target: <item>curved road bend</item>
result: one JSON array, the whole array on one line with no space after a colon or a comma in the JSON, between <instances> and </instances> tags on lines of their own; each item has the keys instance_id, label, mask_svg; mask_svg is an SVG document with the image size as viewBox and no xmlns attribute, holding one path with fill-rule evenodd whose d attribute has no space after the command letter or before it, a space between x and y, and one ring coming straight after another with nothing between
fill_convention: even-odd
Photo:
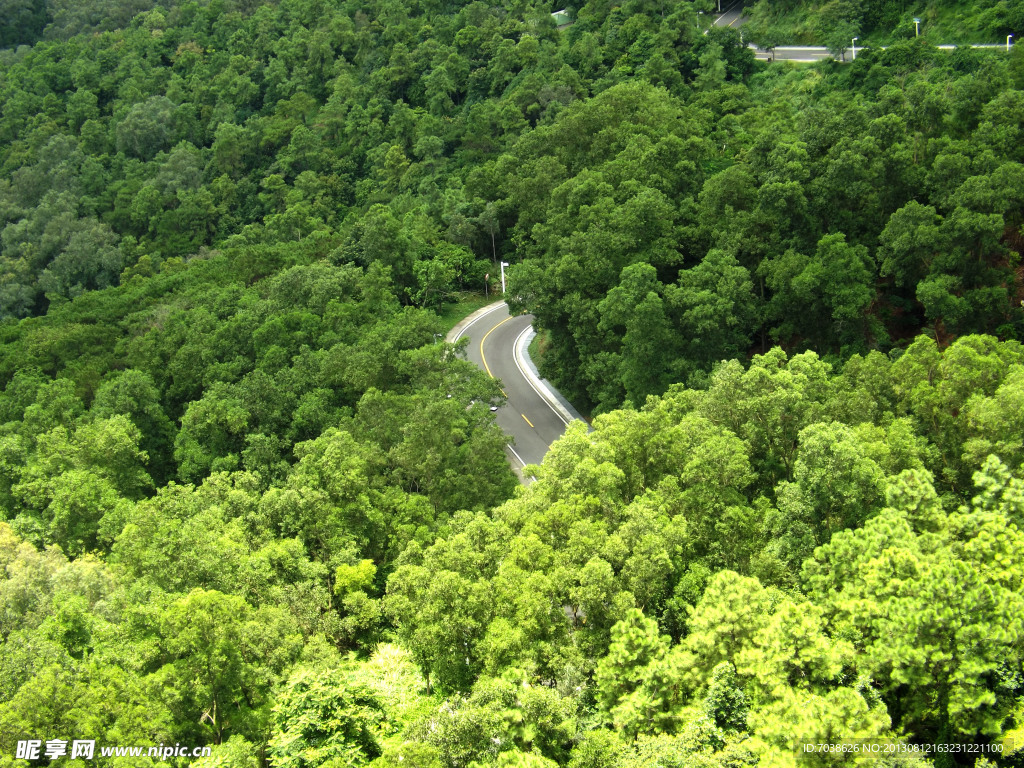
<instances>
[{"instance_id":1,"label":"curved road bend","mask_svg":"<svg viewBox=\"0 0 1024 768\"><path fill-rule=\"evenodd\" d=\"M530 330L533 317L529 315L511 316L505 303L501 302L484 309L481 313L456 326L446 340L453 343L463 336L469 337L467 357L491 376L500 380L508 402L496 412L496 422L513 440L506 450L510 463L522 482L521 468L526 464L540 464L550 445L564 433L568 421L542 397L517 363L514 352L517 341Z\"/></svg>"}]
</instances>

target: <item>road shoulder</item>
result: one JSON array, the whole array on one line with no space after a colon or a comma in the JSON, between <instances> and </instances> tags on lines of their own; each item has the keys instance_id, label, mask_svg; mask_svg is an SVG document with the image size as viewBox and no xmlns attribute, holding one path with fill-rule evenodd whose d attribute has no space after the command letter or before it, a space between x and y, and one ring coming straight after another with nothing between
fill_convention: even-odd
<instances>
[{"instance_id":1,"label":"road shoulder","mask_svg":"<svg viewBox=\"0 0 1024 768\"><path fill-rule=\"evenodd\" d=\"M504 301L500 300L476 310L458 322L448 333L445 338L446 343L456 343L468 327L485 315L496 310L505 305Z\"/></svg>"},{"instance_id":2,"label":"road shoulder","mask_svg":"<svg viewBox=\"0 0 1024 768\"><path fill-rule=\"evenodd\" d=\"M586 421L583 417L561 393L547 380L540 377L539 372L528 353L529 344L536 335L536 331L531 326L517 338L513 351L515 361L523 375L535 390L559 416L566 425L575 420Z\"/></svg>"}]
</instances>

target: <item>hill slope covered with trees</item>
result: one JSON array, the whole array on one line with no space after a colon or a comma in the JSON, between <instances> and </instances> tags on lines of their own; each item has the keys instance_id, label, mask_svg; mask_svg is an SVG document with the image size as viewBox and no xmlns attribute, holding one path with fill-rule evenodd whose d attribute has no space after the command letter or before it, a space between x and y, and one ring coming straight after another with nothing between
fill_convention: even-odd
<instances>
[{"instance_id":1,"label":"hill slope covered with trees","mask_svg":"<svg viewBox=\"0 0 1024 768\"><path fill-rule=\"evenodd\" d=\"M807 69L759 66L733 29L704 31L700 6L675 2L573 5L574 25L558 31L546 5L297 1L261 5L218 0L160 5L3 3L0 114L0 763L12 764L19 739L94 738L105 744L213 744L212 766L722 766L795 763L802 743L876 737L912 744L1003 745L1024 727L1022 493L1021 223L1024 219L1024 57L999 51L936 52L922 40ZM573 428L519 491L489 409L501 389L437 339L445 330L435 311L460 290L480 287L499 259L510 261L510 302L533 313L550 340L543 371L597 416L592 434ZM973 765L976 752L934 755L935 763ZM822 753L800 759L828 766L841 758Z\"/></svg>"},{"instance_id":2,"label":"hill slope covered with trees","mask_svg":"<svg viewBox=\"0 0 1024 768\"><path fill-rule=\"evenodd\" d=\"M1016 0L969 2L950 2L946 0L928 0L918 3L897 2L892 0L805 2L798 0L775 1L758 0L745 5L751 22L746 31L756 40L763 36L777 44L792 43L827 45L835 39L849 46L852 36L859 36L860 44L886 44L923 35L930 43L943 45L1002 44L1008 34L1018 36L1024 31L1024 6Z\"/></svg>"}]
</instances>

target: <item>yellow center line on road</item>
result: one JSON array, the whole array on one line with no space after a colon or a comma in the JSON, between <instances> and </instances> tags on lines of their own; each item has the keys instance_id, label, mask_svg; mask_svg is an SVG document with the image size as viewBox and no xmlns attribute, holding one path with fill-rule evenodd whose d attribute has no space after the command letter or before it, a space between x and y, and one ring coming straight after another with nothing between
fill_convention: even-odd
<instances>
[{"instance_id":1,"label":"yellow center line on road","mask_svg":"<svg viewBox=\"0 0 1024 768\"><path fill-rule=\"evenodd\" d=\"M514 317L510 315L510 316L501 321L490 329L482 338L480 344L480 355L486 371L491 378L495 378L491 372L484 353L484 344L489 335L500 326Z\"/></svg>"},{"instance_id":2,"label":"yellow center line on road","mask_svg":"<svg viewBox=\"0 0 1024 768\"><path fill-rule=\"evenodd\" d=\"M531 428L535 428L531 421L525 416L526 415L521 413L522 417Z\"/></svg>"}]
</instances>

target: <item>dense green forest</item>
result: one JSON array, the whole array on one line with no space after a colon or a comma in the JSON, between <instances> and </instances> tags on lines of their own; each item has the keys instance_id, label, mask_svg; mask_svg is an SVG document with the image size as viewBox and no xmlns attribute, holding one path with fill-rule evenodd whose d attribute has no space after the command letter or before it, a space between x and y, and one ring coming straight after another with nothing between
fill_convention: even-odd
<instances>
[{"instance_id":1,"label":"dense green forest","mask_svg":"<svg viewBox=\"0 0 1024 768\"><path fill-rule=\"evenodd\" d=\"M936 51L924 38L809 68L759 64L734 29L705 29L711 4L669 1L568 5L574 24L559 31L547 5L333 0L77 3L0 0L0 74L0 766L12 765L21 740L93 738L106 745L216 745L200 768L397 768L838 765L846 756L802 753L801 744L860 739L1002 748L984 760L1018 766L1024 743L1024 233L1024 53L989 50ZM596 419L573 426L522 488L508 467L490 406L503 402L500 387L446 343L439 311L505 259L512 307L534 313L548 343L541 370ZM973 11L979 30L1014 30L1015 2ZM873 17L874 4L835 4L827 32ZM935 765L975 765L979 751L932 754ZM154 758L96 758L100 765L156 765ZM904 23L918 8L882 9ZM763 9L754 24L782 24Z\"/></svg>"}]
</instances>

